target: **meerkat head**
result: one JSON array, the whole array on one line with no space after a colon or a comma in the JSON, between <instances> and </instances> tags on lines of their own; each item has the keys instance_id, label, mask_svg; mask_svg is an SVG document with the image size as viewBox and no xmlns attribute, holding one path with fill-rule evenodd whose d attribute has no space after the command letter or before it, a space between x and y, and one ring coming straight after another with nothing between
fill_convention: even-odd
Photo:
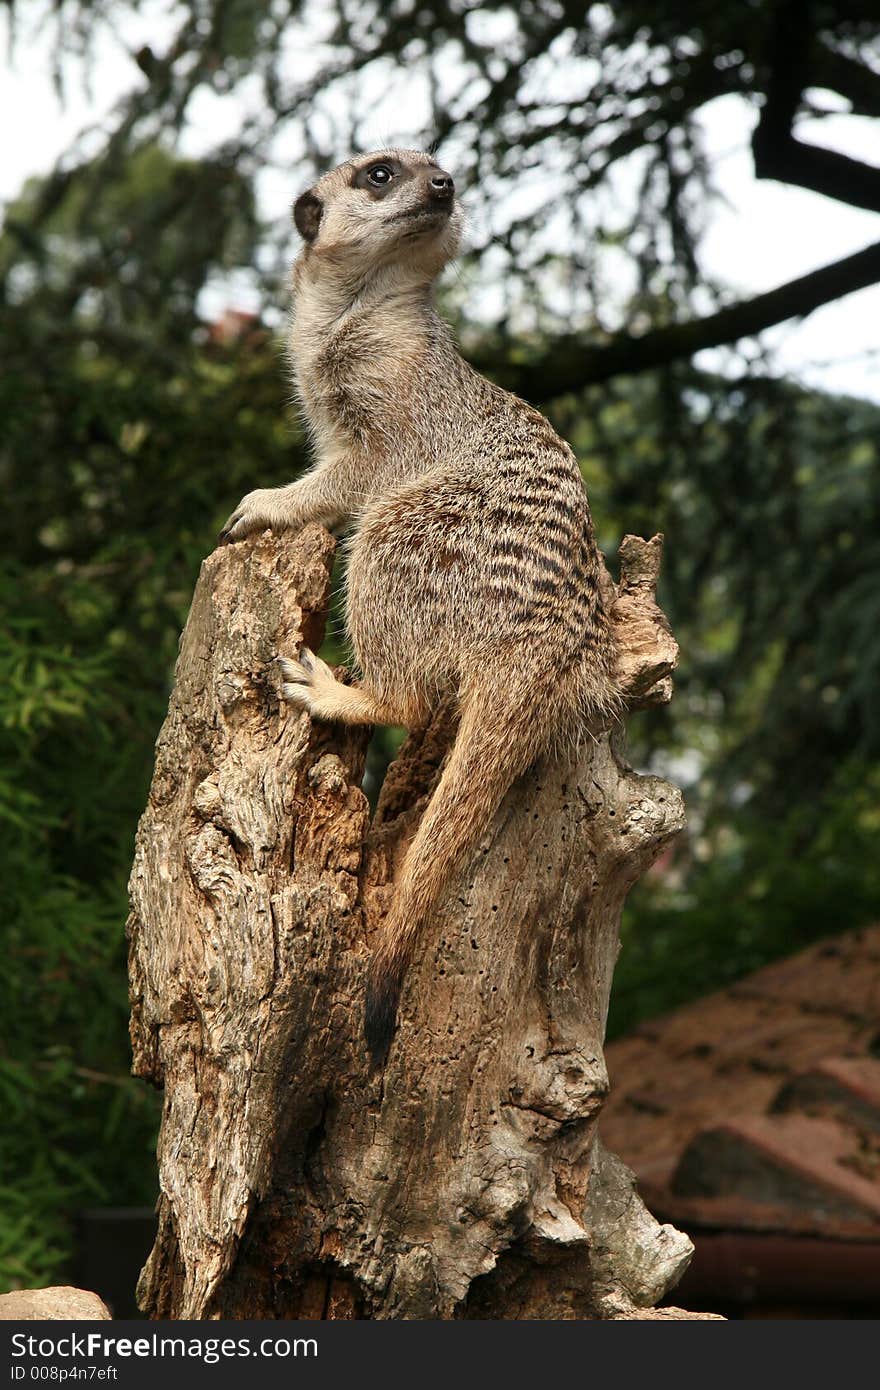
<instances>
[{"instance_id":1,"label":"meerkat head","mask_svg":"<svg viewBox=\"0 0 880 1390\"><path fill-rule=\"evenodd\" d=\"M429 154L416 151L391 149L353 158L322 177L313 187L300 196L294 206L294 223L306 243L302 260L338 266L359 277L391 264L398 264L418 279L432 279L457 252L461 234L462 216L452 179Z\"/></svg>"}]
</instances>

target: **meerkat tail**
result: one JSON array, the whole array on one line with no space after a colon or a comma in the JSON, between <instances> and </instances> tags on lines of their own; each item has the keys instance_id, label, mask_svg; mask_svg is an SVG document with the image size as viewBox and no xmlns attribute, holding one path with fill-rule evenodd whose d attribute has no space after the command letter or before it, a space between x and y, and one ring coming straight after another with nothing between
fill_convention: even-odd
<instances>
[{"instance_id":1,"label":"meerkat tail","mask_svg":"<svg viewBox=\"0 0 880 1390\"><path fill-rule=\"evenodd\" d=\"M510 785L542 753L545 744L538 731L543 723L534 716L542 693L531 682L522 686L519 700L509 684L499 683L493 692L474 691L466 704L453 748L406 856L382 938L370 966L366 991L364 1031L369 1053L376 1064L384 1062L394 1031L402 981L422 930L465 857L474 850L489 826Z\"/></svg>"}]
</instances>

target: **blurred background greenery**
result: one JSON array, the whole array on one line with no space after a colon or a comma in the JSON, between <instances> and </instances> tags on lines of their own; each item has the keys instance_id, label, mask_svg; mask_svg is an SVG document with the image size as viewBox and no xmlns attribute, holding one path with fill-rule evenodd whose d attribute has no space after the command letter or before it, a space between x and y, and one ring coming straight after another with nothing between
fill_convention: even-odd
<instances>
[{"instance_id":1,"label":"blurred background greenery","mask_svg":"<svg viewBox=\"0 0 880 1390\"><path fill-rule=\"evenodd\" d=\"M423 93L398 141L438 141L472 211L471 249L443 295L467 354L545 409L577 448L609 563L622 533L667 533L661 599L683 651L674 704L631 721L631 761L669 774L687 790L690 831L630 897L612 1007L613 1032L880 912L880 703L880 409L867 401L804 389L775 372L756 332L880 278L877 247L774 304L738 300L704 273L700 246L714 182L700 118L713 101L738 99L745 131L761 112L755 170L877 212L879 174L839 155L811 162L791 146L792 121L822 121L824 91L855 118L880 115L876 14L868 4L730 4L402 3L211 0L155 7L153 41L141 42L147 12L105 0L20 1L11 11L14 45L48 41L61 91L111 57L132 73L129 94L44 177L30 180L7 207L0 242L0 821L5 898L0 1051L0 1287L59 1282L71 1268L73 1212L84 1206L152 1203L158 1098L129 1078L124 937L127 872L194 579L227 513L250 487L290 481L307 463L278 344L284 269L294 249L289 223L265 215L261 180L274 169L292 198L325 166L378 141L369 113L379 90ZM193 156L192 129L224 108L241 114ZM377 734L368 785L374 794L396 735ZM248 313L221 315L223 285L246 284ZM724 354L695 366L696 349L727 346ZM341 659L337 622L328 647Z\"/></svg>"}]
</instances>

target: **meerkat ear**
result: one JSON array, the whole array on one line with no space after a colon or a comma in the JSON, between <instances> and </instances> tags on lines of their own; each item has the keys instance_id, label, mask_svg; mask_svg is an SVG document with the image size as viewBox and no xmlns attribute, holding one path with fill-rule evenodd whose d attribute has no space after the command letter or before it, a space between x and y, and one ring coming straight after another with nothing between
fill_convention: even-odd
<instances>
[{"instance_id":1,"label":"meerkat ear","mask_svg":"<svg viewBox=\"0 0 880 1390\"><path fill-rule=\"evenodd\" d=\"M313 242L318 232L323 212L323 204L316 194L312 190L308 190L297 199L294 205L293 216L296 227L300 234L306 242Z\"/></svg>"}]
</instances>

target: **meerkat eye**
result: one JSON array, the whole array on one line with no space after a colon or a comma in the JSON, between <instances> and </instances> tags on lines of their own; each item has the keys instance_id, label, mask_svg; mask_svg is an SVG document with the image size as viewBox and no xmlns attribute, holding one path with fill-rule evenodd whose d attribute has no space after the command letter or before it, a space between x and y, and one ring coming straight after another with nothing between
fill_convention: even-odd
<instances>
[{"instance_id":1,"label":"meerkat eye","mask_svg":"<svg viewBox=\"0 0 880 1390\"><path fill-rule=\"evenodd\" d=\"M387 185L393 177L393 172L389 166L385 164L379 164L370 168L367 174L367 179L369 183L376 187L383 187Z\"/></svg>"}]
</instances>

